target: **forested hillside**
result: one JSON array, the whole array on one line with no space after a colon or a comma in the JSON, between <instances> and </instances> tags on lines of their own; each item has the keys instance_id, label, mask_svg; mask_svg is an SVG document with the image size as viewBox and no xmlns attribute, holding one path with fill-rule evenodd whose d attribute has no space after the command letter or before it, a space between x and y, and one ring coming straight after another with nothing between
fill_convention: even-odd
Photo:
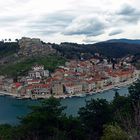
<instances>
[{"instance_id":1,"label":"forested hillside","mask_svg":"<svg viewBox=\"0 0 140 140\"><path fill-rule=\"evenodd\" d=\"M19 46L17 42L2 42L1 40L0 45L0 58L10 55L14 53L18 52L19 48Z\"/></svg>"},{"instance_id":2,"label":"forested hillside","mask_svg":"<svg viewBox=\"0 0 140 140\"><path fill-rule=\"evenodd\" d=\"M53 47L57 50L64 56L71 59L72 58L80 58L82 57L87 58L92 56L96 53L100 53L102 55L106 57L115 58L120 58L125 56L126 55L131 54L133 55L140 54L140 45L138 44L119 43L113 42L114 43L105 42L101 42L103 43L89 44L85 44L67 43L62 43L59 45L54 44Z\"/></svg>"}]
</instances>

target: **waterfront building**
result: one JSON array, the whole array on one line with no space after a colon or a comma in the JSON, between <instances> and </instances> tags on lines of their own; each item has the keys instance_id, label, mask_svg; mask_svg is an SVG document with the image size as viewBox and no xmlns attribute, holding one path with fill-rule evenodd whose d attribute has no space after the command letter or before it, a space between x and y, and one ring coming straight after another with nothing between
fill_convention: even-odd
<instances>
[{"instance_id":1,"label":"waterfront building","mask_svg":"<svg viewBox=\"0 0 140 140\"><path fill-rule=\"evenodd\" d=\"M65 85L65 89L66 93L71 94L78 93L82 93L83 89L82 84L78 83L80 84L76 83L75 84L73 83L69 84L67 84Z\"/></svg>"},{"instance_id":2,"label":"waterfront building","mask_svg":"<svg viewBox=\"0 0 140 140\"><path fill-rule=\"evenodd\" d=\"M26 89L27 93L31 95L32 94L44 95L52 93L51 92L51 90L50 85L46 84L36 84L32 85L29 85Z\"/></svg>"},{"instance_id":3,"label":"waterfront building","mask_svg":"<svg viewBox=\"0 0 140 140\"><path fill-rule=\"evenodd\" d=\"M57 81L58 82L54 81L52 84L52 94L55 95L62 95L64 93L63 84L61 82Z\"/></svg>"}]
</instances>

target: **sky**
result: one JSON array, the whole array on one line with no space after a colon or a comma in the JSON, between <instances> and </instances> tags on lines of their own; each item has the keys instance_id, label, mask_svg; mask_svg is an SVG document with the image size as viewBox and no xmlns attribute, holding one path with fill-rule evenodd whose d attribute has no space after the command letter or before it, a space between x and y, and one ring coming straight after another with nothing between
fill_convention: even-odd
<instances>
[{"instance_id":1,"label":"sky","mask_svg":"<svg viewBox=\"0 0 140 140\"><path fill-rule=\"evenodd\" d=\"M58 43L65 42L88 43L92 43L112 39L124 38L135 39L140 39L140 0L0 0L0 39L11 38L12 40L16 38L20 39L22 37L26 37L39 38L45 42Z\"/></svg>"}]
</instances>

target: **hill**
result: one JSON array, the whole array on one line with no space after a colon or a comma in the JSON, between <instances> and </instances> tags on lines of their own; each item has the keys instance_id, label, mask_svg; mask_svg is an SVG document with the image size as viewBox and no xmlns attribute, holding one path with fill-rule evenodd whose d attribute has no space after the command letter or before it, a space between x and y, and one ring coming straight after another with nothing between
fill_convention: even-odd
<instances>
[{"instance_id":1,"label":"hill","mask_svg":"<svg viewBox=\"0 0 140 140\"><path fill-rule=\"evenodd\" d=\"M130 44L126 43L112 42L99 42L101 43L91 44L86 44L68 43L61 43L60 45L54 44L53 43L53 48L54 48L62 54L62 56L67 57L65 58L72 59L76 58L78 59L82 57L86 59L90 57L94 56L95 53L98 53L104 56L105 57L114 58L119 58L124 57L124 56L129 54L133 55L140 54L140 44Z\"/></svg>"},{"instance_id":2,"label":"hill","mask_svg":"<svg viewBox=\"0 0 140 140\"><path fill-rule=\"evenodd\" d=\"M140 44L140 40L138 39L135 40L122 38L123 39L113 39L105 41L105 42L110 43L121 43L134 44Z\"/></svg>"},{"instance_id":3,"label":"hill","mask_svg":"<svg viewBox=\"0 0 140 140\"><path fill-rule=\"evenodd\" d=\"M0 44L0 58L7 56L8 56L17 52L18 52L19 48L19 46L17 42L5 42L1 41Z\"/></svg>"},{"instance_id":4,"label":"hill","mask_svg":"<svg viewBox=\"0 0 140 140\"><path fill-rule=\"evenodd\" d=\"M87 59L93 57L97 53L99 53L101 58L107 57L108 58L121 58L129 54L135 56L134 58L134 62L137 66L139 64L140 56L140 44L138 44L139 40L135 41L125 39L119 40L115 40L103 42L101 42L93 44L81 44L65 42L58 44L45 43L38 39L23 38L18 42L0 42L0 74L16 75L18 74L19 75L27 71L33 64L38 63L45 65L45 67L49 69L49 70L53 70L60 64L64 64L65 60L68 59Z\"/></svg>"},{"instance_id":5,"label":"hill","mask_svg":"<svg viewBox=\"0 0 140 140\"><path fill-rule=\"evenodd\" d=\"M40 64L44 65L45 69L47 69L51 71L54 71L58 66L63 65L65 64L66 60L62 57L55 55L47 55L49 56L38 57L34 57L22 60L18 62L10 64L2 65L0 68L0 75L5 75L15 77L13 76L18 76L27 74L27 73L31 68L32 66L36 64Z\"/></svg>"}]
</instances>

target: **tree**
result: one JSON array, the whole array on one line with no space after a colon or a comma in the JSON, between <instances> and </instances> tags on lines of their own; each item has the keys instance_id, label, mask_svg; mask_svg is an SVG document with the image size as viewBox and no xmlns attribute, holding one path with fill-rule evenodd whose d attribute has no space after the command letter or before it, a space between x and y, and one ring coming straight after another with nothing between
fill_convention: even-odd
<instances>
[{"instance_id":1,"label":"tree","mask_svg":"<svg viewBox=\"0 0 140 140\"><path fill-rule=\"evenodd\" d=\"M23 118L21 118L21 124L17 127L16 131L17 130L16 134L18 134L13 138L17 139L22 140L22 139L37 140L85 140L85 134L82 128L81 124L77 118L69 117L66 116L62 111L63 111L65 107L62 107L59 100L52 97L50 99L44 100L38 105L36 106L32 106L31 108L32 110L33 111Z\"/></svg>"},{"instance_id":2,"label":"tree","mask_svg":"<svg viewBox=\"0 0 140 140\"><path fill-rule=\"evenodd\" d=\"M128 115L129 116L132 112L131 103L131 99L128 97L118 95L114 97L114 99L111 104L112 104L112 108L114 115L114 120L117 119L118 121L117 115L116 115L119 111L119 115L121 112L121 115L126 115L124 116Z\"/></svg>"},{"instance_id":3,"label":"tree","mask_svg":"<svg viewBox=\"0 0 140 140\"><path fill-rule=\"evenodd\" d=\"M52 97L53 98L49 98L51 99L41 101L41 102L39 105L31 107L32 111L31 113L30 113L25 117L21 119L21 125L19 130L21 131L23 136L24 136L26 140L28 136L29 137L32 139L45 139L59 135L59 126L60 118L64 117L64 115L62 112L64 108L65 107L61 107L60 101Z\"/></svg>"},{"instance_id":4,"label":"tree","mask_svg":"<svg viewBox=\"0 0 140 140\"><path fill-rule=\"evenodd\" d=\"M114 112L114 117L115 119L123 129L124 130L125 130L132 140L139 140L140 138L140 82L139 80L129 87L129 92L131 94L127 97L119 96L114 98L113 102L113 107L115 114Z\"/></svg>"},{"instance_id":5,"label":"tree","mask_svg":"<svg viewBox=\"0 0 140 140\"><path fill-rule=\"evenodd\" d=\"M0 125L0 140L15 140L13 139L12 138L14 131L14 127L10 126L12 125L5 124L4 125Z\"/></svg>"},{"instance_id":6,"label":"tree","mask_svg":"<svg viewBox=\"0 0 140 140\"><path fill-rule=\"evenodd\" d=\"M16 39L14 40L17 42L20 40Z\"/></svg>"},{"instance_id":7,"label":"tree","mask_svg":"<svg viewBox=\"0 0 140 140\"><path fill-rule=\"evenodd\" d=\"M121 129L118 125L106 125L104 131L103 130L103 135L101 139L102 140L129 140L129 138L126 132Z\"/></svg>"},{"instance_id":8,"label":"tree","mask_svg":"<svg viewBox=\"0 0 140 140\"><path fill-rule=\"evenodd\" d=\"M132 101L132 102L136 102L140 100L140 80L137 81L130 86L129 89L130 97Z\"/></svg>"},{"instance_id":9,"label":"tree","mask_svg":"<svg viewBox=\"0 0 140 140\"><path fill-rule=\"evenodd\" d=\"M88 134L88 139L99 139L99 138L101 134L103 129L103 125L111 121L112 119L112 112L111 114L112 110L110 104L104 99L99 99L95 100L93 99L90 101L86 101L86 106L80 109L79 112L80 117L79 115L79 117L82 123L85 128L85 129Z\"/></svg>"}]
</instances>

